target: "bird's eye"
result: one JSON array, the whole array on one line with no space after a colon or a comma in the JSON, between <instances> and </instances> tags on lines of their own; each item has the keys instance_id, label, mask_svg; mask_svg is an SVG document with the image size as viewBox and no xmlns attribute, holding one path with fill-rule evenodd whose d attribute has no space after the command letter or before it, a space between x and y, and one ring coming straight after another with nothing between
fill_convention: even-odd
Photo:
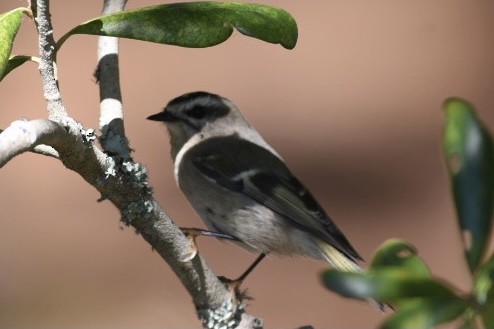
<instances>
[{"instance_id":1,"label":"bird's eye","mask_svg":"<svg viewBox=\"0 0 494 329\"><path fill-rule=\"evenodd\" d=\"M198 106L196 106L194 107L188 111L187 110L187 115L190 117L197 119L202 119L206 116L207 112L207 111L204 107Z\"/></svg>"}]
</instances>

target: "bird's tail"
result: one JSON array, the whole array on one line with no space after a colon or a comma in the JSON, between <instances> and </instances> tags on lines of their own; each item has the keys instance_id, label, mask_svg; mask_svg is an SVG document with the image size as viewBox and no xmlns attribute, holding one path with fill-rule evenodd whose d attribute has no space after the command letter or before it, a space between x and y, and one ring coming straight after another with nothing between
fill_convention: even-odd
<instances>
[{"instance_id":1,"label":"bird's tail","mask_svg":"<svg viewBox=\"0 0 494 329\"><path fill-rule=\"evenodd\" d=\"M320 240L318 242L319 247L322 252L324 259L334 268L340 271L347 272L362 272L363 270L355 261L349 258L338 250L330 245ZM386 305L374 299L366 299L370 304L377 308L381 311L384 311Z\"/></svg>"}]
</instances>

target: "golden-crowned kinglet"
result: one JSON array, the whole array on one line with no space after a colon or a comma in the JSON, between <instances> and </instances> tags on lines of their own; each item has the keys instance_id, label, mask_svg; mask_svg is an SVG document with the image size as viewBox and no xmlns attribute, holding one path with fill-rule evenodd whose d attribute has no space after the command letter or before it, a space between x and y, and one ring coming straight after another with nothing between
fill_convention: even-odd
<instances>
[{"instance_id":1,"label":"golden-crowned kinglet","mask_svg":"<svg viewBox=\"0 0 494 329\"><path fill-rule=\"evenodd\" d=\"M344 271L361 271L357 263L362 259L346 238L310 193L290 171L280 156L245 119L238 108L226 98L205 92L194 92L185 94L170 101L163 111L147 117L152 120L165 122L171 138L171 153L174 163L174 174L178 185L197 212L211 230L237 238L246 249L266 254L300 255L326 261L335 268Z\"/></svg>"}]
</instances>

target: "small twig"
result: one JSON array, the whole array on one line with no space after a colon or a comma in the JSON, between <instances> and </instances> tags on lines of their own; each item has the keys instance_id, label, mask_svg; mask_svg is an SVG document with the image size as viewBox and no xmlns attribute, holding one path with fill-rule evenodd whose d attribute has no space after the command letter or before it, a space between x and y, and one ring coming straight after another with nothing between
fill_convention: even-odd
<instances>
[{"instance_id":1,"label":"small twig","mask_svg":"<svg viewBox=\"0 0 494 329\"><path fill-rule=\"evenodd\" d=\"M47 102L47 107L49 114L49 119L59 122L62 122L67 119L68 115L62 103L60 92L57 84L56 73L54 65L55 48L55 44L49 9L49 0L37 0L36 2L32 1L32 10L38 31L38 39L40 58L39 69L42 79L44 92L44 96Z\"/></svg>"},{"instance_id":2,"label":"small twig","mask_svg":"<svg viewBox=\"0 0 494 329\"><path fill-rule=\"evenodd\" d=\"M100 118L99 127L102 133L100 138L100 142L104 150L109 154L118 156L125 160L130 159L130 150L128 141L125 135L123 120L123 108L119 77L119 64L118 60L119 44L118 38L104 36L100 36L98 40L98 64L96 74L96 78L99 83L100 97ZM125 8L127 0L104 0L103 14L108 14L121 11Z\"/></svg>"}]
</instances>

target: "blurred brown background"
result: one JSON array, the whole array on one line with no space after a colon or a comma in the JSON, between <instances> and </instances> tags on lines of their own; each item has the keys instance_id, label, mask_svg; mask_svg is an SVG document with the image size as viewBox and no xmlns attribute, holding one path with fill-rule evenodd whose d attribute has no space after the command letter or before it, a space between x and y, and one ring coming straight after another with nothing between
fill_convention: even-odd
<instances>
[{"instance_id":1,"label":"blurred brown background","mask_svg":"<svg viewBox=\"0 0 494 329\"><path fill-rule=\"evenodd\" d=\"M394 236L413 242L436 274L467 290L470 283L462 256L440 144L442 121L441 102L450 95L462 96L475 104L486 123L494 128L492 105L494 98L494 2L449 0L379 1L270 1L261 2L286 8L296 19L299 27L299 43L293 51L236 34L224 44L208 49L184 49L129 40L121 41L121 73L127 132L137 160L148 167L156 196L180 226L203 226L174 184L166 131L160 124L146 121L145 117L160 110L171 98L192 90L208 90L232 99L318 198L363 256L370 260L372 253L383 241ZM131 228L120 229L118 211L108 202L97 203L98 193L73 172L68 171L56 160L33 154L23 154L0 170L0 327L21 328L183 328L200 327L189 297L169 268ZM249 277L244 286L255 299L247 310L263 318L268 328L292 328L309 323L316 327L353 328L374 327L385 318L366 303L352 302L322 289L317 276L326 265L306 259L270 257ZM96 36L74 36L65 44L58 56L61 89L64 101L71 114L86 127L98 128L98 89L92 76L96 63ZM37 66L29 62L0 83L0 127L4 127L19 117L42 118L47 116ZM235 278L255 257L234 245L201 238L198 247L219 274ZM98 15L102 1L51 1L56 39L78 23ZM25 18L14 47L15 54L37 54L35 26ZM0 12L26 4L23 0L1 0ZM160 3L156 1L130 2L129 8Z\"/></svg>"}]
</instances>

